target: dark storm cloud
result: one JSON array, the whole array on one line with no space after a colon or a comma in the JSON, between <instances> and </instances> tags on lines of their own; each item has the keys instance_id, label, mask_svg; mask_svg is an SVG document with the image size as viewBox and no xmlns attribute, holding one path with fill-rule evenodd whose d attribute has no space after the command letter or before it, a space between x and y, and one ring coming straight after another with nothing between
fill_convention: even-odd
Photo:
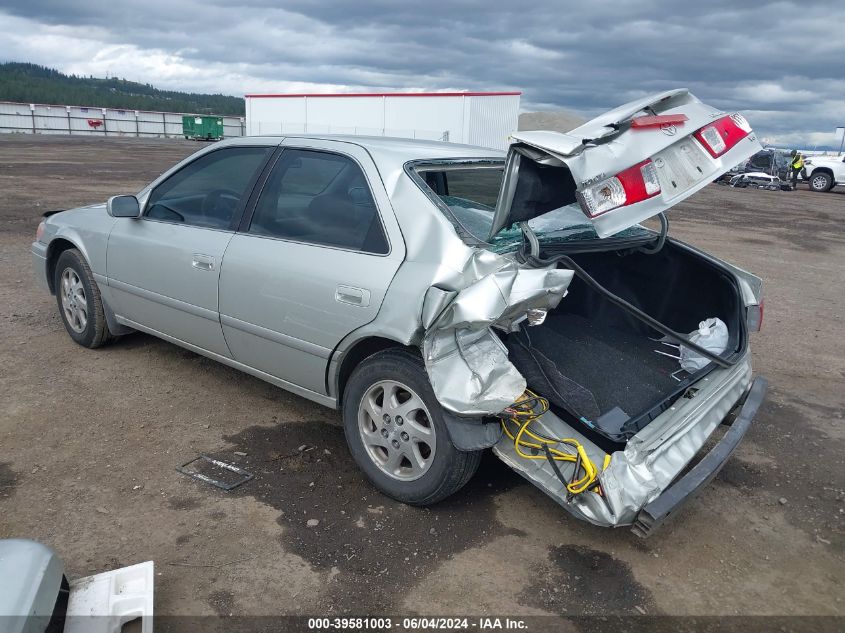
<instances>
[{"instance_id":1,"label":"dark storm cloud","mask_svg":"<svg viewBox=\"0 0 845 633\"><path fill-rule=\"evenodd\" d=\"M137 76L116 61L118 73L155 84L178 80L188 89L207 89L211 78L191 83L189 68L213 68L221 91L240 93L267 86L309 86L315 89L521 89L524 109L567 108L589 116L644 93L685 85L701 98L721 107L746 111L761 134L775 142L809 145L833 143L833 127L845 124L845 82L841 70L845 47L840 27L845 21L845 4L840 1L759 3L646 1L538 2L471 1L410 3L380 1L364 3L300 0L279 3L268 0L193 0L178 3L161 0L71 3L52 0L6 1L0 11L37 37L45 33L85 39L101 64L108 63L109 52L129 45L156 60L138 66L153 76ZM30 60L62 67L86 67L81 54L63 64L67 51L55 50L55 58ZM22 51L0 41L0 56L21 59ZM149 70L157 65L184 68L177 77ZM50 55L49 41L36 49L43 58Z\"/></svg>"}]
</instances>

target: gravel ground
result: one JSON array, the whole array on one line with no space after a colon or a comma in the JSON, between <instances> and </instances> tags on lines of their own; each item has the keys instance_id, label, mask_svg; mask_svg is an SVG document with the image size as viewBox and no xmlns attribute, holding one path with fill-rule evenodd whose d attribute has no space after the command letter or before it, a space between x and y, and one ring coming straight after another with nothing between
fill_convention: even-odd
<instances>
[{"instance_id":1,"label":"gravel ground","mask_svg":"<svg viewBox=\"0 0 845 633\"><path fill-rule=\"evenodd\" d=\"M98 351L77 347L62 329L54 299L33 285L29 249L41 212L104 200L108 195L134 191L199 145L182 141L0 136L0 463L0 538L16 536L41 540L60 552L71 578L151 559L155 561L157 614L529 614L845 615L843 550L845 351L842 323L845 312L845 193L769 192L710 186L671 212L672 234L764 277L767 310L763 332L753 335L755 370L771 380L770 394L744 442L714 482L671 523L646 542L623 530L600 529L577 521L490 455L468 487L445 502L424 510L397 504L374 491L359 475L345 449L336 413L150 336L134 334ZM201 452L215 453L256 472L255 480L227 494L178 474L173 468Z\"/></svg>"}]
</instances>

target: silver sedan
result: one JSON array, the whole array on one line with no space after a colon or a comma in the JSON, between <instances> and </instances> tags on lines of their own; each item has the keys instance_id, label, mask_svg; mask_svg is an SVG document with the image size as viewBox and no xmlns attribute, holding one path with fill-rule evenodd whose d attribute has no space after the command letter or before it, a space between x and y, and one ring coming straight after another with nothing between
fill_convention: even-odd
<instances>
[{"instance_id":1,"label":"silver sedan","mask_svg":"<svg viewBox=\"0 0 845 633\"><path fill-rule=\"evenodd\" d=\"M55 298L68 335L79 344L92 349L137 329L236 368L326 406L340 409L351 454L369 479L387 495L411 504L431 504L457 491L471 478L487 448L577 517L605 526L633 525L639 535L650 532L716 474L748 428L765 391L764 379L752 380L747 336L763 321L760 279L669 237L665 211L760 149L745 118L708 107L684 90L673 90L621 106L569 133L515 132L508 153L455 144L365 137L255 137L221 141L189 157L136 194L112 197L109 202L52 214L41 223L31 251L36 275ZM681 477L714 430L729 419L729 431ZM661 230L645 229L639 222L659 216Z\"/></svg>"}]
</instances>

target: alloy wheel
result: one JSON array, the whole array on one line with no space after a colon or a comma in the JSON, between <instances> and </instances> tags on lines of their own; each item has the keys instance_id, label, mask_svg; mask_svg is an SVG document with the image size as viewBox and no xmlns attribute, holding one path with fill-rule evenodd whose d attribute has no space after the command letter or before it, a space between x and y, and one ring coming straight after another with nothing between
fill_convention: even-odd
<instances>
[{"instance_id":1,"label":"alloy wheel","mask_svg":"<svg viewBox=\"0 0 845 633\"><path fill-rule=\"evenodd\" d=\"M375 465L391 478L402 481L413 481L424 475L433 463L436 447L436 433L429 411L420 396L407 386L397 381L383 380L371 385L363 395L358 408L358 427L365 450Z\"/></svg>"},{"instance_id":2,"label":"alloy wheel","mask_svg":"<svg viewBox=\"0 0 845 633\"><path fill-rule=\"evenodd\" d=\"M62 272L60 289L62 306L66 321L74 332L81 333L85 331L88 321L88 306L84 287L76 271L71 268L67 268Z\"/></svg>"},{"instance_id":3,"label":"alloy wheel","mask_svg":"<svg viewBox=\"0 0 845 633\"><path fill-rule=\"evenodd\" d=\"M823 176L815 176L812 181L812 185L815 190L821 190L826 188L828 183L827 184L827 179Z\"/></svg>"}]
</instances>

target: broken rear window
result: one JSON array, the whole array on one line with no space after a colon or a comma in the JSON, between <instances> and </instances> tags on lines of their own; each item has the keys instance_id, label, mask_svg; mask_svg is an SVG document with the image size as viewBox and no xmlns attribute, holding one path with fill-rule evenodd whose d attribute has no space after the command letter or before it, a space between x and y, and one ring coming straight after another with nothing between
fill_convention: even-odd
<instances>
[{"instance_id":1,"label":"broken rear window","mask_svg":"<svg viewBox=\"0 0 845 633\"><path fill-rule=\"evenodd\" d=\"M419 166L416 171L429 190L448 209L450 218L456 224L460 234L468 234L479 241L485 241L492 225L493 215L503 176L503 164L499 162L484 162L477 164L439 164L435 166Z\"/></svg>"},{"instance_id":2,"label":"broken rear window","mask_svg":"<svg viewBox=\"0 0 845 633\"><path fill-rule=\"evenodd\" d=\"M423 183L446 208L451 221L455 224L460 235L467 235L480 242L487 242L503 177L503 163L482 161L477 163L439 163L435 165L419 165L415 167L416 174ZM576 203L554 210L530 220L529 225L538 235L554 241L589 240L599 239L592 224L588 220ZM494 250L507 250L521 241L521 232L517 226L504 228L489 242ZM634 226L608 238L629 238L652 236L651 232L640 226Z\"/></svg>"}]
</instances>

